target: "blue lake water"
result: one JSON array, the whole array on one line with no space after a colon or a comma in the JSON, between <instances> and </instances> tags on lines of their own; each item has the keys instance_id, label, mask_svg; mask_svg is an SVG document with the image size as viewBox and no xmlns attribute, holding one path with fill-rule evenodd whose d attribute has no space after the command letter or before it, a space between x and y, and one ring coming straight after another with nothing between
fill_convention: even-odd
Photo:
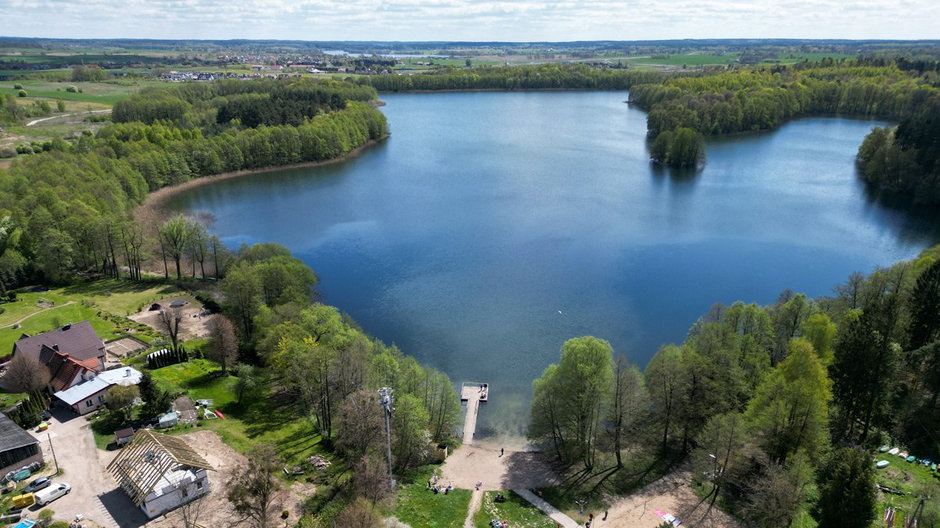
<instances>
[{"instance_id":1,"label":"blue lake water","mask_svg":"<svg viewBox=\"0 0 940 528\"><path fill-rule=\"evenodd\" d=\"M202 186L174 199L173 208L212 214L211 230L230 246L271 240L286 246L318 272L323 300L350 314L366 331L462 381L489 381L492 400L479 418L485 431L519 432L525 424L532 380L557 357L565 339L586 334L602 337L642 368L662 343L682 342L690 325L715 302L773 302L786 287L813 296L828 294L853 271L867 272L913 256L940 240L938 223L868 200L854 168L855 151L870 128L884 123L836 118L808 118L789 122L777 130L710 141L705 168L696 174L675 174L651 167L645 142L645 113L624 103L627 94L617 92L390 94L382 97L393 135L356 158L336 165L264 173Z\"/></svg>"}]
</instances>

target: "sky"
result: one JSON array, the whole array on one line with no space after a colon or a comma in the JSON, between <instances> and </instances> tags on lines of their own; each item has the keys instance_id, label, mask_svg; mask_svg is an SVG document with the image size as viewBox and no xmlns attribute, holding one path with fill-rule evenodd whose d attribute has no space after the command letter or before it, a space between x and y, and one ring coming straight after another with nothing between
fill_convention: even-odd
<instances>
[{"instance_id":1,"label":"sky","mask_svg":"<svg viewBox=\"0 0 940 528\"><path fill-rule=\"evenodd\" d=\"M636 40L698 38L836 38L859 39L940 39L940 0L469 0L0 0L0 36L67 38L262 39L303 40L504 41Z\"/></svg>"}]
</instances>

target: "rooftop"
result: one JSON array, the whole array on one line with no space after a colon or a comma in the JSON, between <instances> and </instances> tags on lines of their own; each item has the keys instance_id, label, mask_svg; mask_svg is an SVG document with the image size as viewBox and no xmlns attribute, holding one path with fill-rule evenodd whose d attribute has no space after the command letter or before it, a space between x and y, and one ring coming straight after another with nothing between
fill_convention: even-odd
<instances>
[{"instance_id":1,"label":"rooftop","mask_svg":"<svg viewBox=\"0 0 940 528\"><path fill-rule=\"evenodd\" d=\"M37 444L38 440L21 428L4 414L0 413L0 452L7 451L30 445Z\"/></svg>"},{"instance_id":2,"label":"rooftop","mask_svg":"<svg viewBox=\"0 0 940 528\"><path fill-rule=\"evenodd\" d=\"M104 355L104 343L96 333L88 321L84 321L74 324L70 324L32 336L24 334L14 345L16 352L25 354L38 361L43 347L64 353L81 362Z\"/></svg>"},{"instance_id":3,"label":"rooftop","mask_svg":"<svg viewBox=\"0 0 940 528\"><path fill-rule=\"evenodd\" d=\"M139 371L131 367L120 367L120 368L109 370L99 373L97 377L106 381L112 384L123 385L135 385L139 384L142 378L142 373Z\"/></svg>"},{"instance_id":4,"label":"rooftop","mask_svg":"<svg viewBox=\"0 0 940 528\"><path fill-rule=\"evenodd\" d=\"M69 405L74 405L110 387L111 383L101 379L99 376L94 379L81 383L63 391L57 392L53 395Z\"/></svg>"}]
</instances>

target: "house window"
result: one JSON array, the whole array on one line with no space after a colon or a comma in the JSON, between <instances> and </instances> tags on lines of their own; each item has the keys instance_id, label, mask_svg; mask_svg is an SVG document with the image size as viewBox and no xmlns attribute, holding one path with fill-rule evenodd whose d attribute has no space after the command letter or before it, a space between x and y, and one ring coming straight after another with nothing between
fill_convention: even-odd
<instances>
[{"instance_id":1,"label":"house window","mask_svg":"<svg viewBox=\"0 0 940 528\"><path fill-rule=\"evenodd\" d=\"M181 488L181 494L184 499L188 497L188 490L186 486L184 486Z\"/></svg>"},{"instance_id":2,"label":"house window","mask_svg":"<svg viewBox=\"0 0 940 528\"><path fill-rule=\"evenodd\" d=\"M104 402L105 400L105 395L100 395L98 396L99 402Z\"/></svg>"},{"instance_id":3,"label":"house window","mask_svg":"<svg viewBox=\"0 0 940 528\"><path fill-rule=\"evenodd\" d=\"M198 490L202 490L203 488L203 481L200 480L196 482L196 489Z\"/></svg>"},{"instance_id":4,"label":"house window","mask_svg":"<svg viewBox=\"0 0 940 528\"><path fill-rule=\"evenodd\" d=\"M86 402L86 406L89 407L93 406L93 401L91 400L87 400Z\"/></svg>"}]
</instances>

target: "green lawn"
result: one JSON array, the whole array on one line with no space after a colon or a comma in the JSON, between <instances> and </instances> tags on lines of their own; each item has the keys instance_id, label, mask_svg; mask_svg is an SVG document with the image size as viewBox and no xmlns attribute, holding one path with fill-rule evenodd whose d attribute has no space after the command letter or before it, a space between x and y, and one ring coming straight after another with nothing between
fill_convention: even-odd
<instances>
[{"instance_id":1,"label":"green lawn","mask_svg":"<svg viewBox=\"0 0 940 528\"><path fill-rule=\"evenodd\" d=\"M450 528L462 526L467 515L471 493L471 490L455 489L445 495L441 493L436 494L427 488L427 481L430 476L429 472L415 478L414 484L401 485L398 490L396 507L394 515L397 519L409 525L413 528Z\"/></svg>"},{"instance_id":2,"label":"green lawn","mask_svg":"<svg viewBox=\"0 0 940 528\"><path fill-rule=\"evenodd\" d=\"M555 528L557 523L547 516L523 498L511 491L502 491L506 501L499 503L495 502L497 492L485 492L481 507L474 517L475 528L489 528L489 522L494 519L505 521L513 528Z\"/></svg>"},{"instance_id":3,"label":"green lawn","mask_svg":"<svg viewBox=\"0 0 940 528\"><path fill-rule=\"evenodd\" d=\"M256 394L247 396L243 402L238 403L235 389L236 377L231 375L222 376L217 365L207 360L198 359L150 371L160 388L175 393L185 393L193 399L212 399L214 406L225 415L226 419L200 420L197 427L215 430L225 443L240 452L247 453L257 443L270 443L277 447L279 453L288 465L298 464L315 453L331 460L338 469L344 466L324 447L322 437L316 432L310 421L300 414L296 401L273 393L273 383L269 382ZM191 431L189 427L180 426L168 432L181 434Z\"/></svg>"},{"instance_id":4,"label":"green lawn","mask_svg":"<svg viewBox=\"0 0 940 528\"><path fill-rule=\"evenodd\" d=\"M103 310L116 315L129 315L135 313L147 305L157 300L168 297L186 295L192 300L185 291L173 284L146 282L141 282L119 279L103 279L58 289L53 291L69 297L93 301Z\"/></svg>"},{"instance_id":5,"label":"green lawn","mask_svg":"<svg viewBox=\"0 0 940 528\"><path fill-rule=\"evenodd\" d=\"M921 492L926 488L933 487L934 497L940 484L940 472L934 471L920 464L910 463L896 456L888 455L884 453L876 453L873 460L887 460L891 463L886 469L876 469L875 478L876 483L904 492L903 496L884 493L879 493L881 499L877 507L877 520L881 519L886 508L893 506L896 510L895 526L902 526L907 516L914 512L917 506ZM872 524L872 526L882 526L881 522Z\"/></svg>"},{"instance_id":6,"label":"green lawn","mask_svg":"<svg viewBox=\"0 0 940 528\"><path fill-rule=\"evenodd\" d=\"M46 331L68 323L75 323L88 320L100 337L104 340L109 340L118 336L121 329L115 327L115 324L98 315L99 310L93 306L80 303L68 305L60 305L37 314L24 321L19 328L8 327L0 329L0 349L6 353L11 352L15 341L24 333L32 335Z\"/></svg>"}]
</instances>

